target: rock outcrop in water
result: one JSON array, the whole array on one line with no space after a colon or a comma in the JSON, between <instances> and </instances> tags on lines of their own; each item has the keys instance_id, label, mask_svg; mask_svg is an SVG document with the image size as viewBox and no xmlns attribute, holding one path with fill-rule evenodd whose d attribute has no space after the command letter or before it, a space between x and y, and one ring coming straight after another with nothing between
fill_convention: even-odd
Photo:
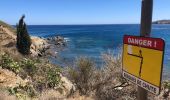
<instances>
[{"instance_id":1,"label":"rock outcrop in water","mask_svg":"<svg viewBox=\"0 0 170 100\"><path fill-rule=\"evenodd\" d=\"M59 47L64 46L66 46L66 42L64 38L65 37L59 36L54 36L56 37L51 37L47 38L48 43L53 44Z\"/></svg>"}]
</instances>

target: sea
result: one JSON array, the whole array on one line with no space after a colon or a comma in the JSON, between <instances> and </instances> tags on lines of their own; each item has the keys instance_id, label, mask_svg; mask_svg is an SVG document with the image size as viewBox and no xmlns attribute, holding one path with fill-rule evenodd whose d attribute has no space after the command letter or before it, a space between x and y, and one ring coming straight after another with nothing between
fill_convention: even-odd
<instances>
[{"instance_id":1,"label":"sea","mask_svg":"<svg viewBox=\"0 0 170 100\"><path fill-rule=\"evenodd\" d=\"M123 41L123 36L126 35L134 35L138 36L140 33L140 25L138 24L114 24L110 25L29 25L28 28L29 33L33 36L37 36L45 38L57 36L63 36L67 42L67 43L66 47L61 48L63 49L58 50L58 48L53 48L54 52L55 50L56 57L50 58L49 59L55 64L63 66L67 66L72 65L75 60L80 57L86 57L92 59L96 64L96 66L102 66L103 62L102 58L102 54L105 53L114 54L112 55L116 56L121 53L121 49ZM163 69L163 79L170 79L170 25L163 25L156 24L152 26L152 30L151 37L161 38L166 41L165 42L165 51Z\"/></svg>"}]
</instances>

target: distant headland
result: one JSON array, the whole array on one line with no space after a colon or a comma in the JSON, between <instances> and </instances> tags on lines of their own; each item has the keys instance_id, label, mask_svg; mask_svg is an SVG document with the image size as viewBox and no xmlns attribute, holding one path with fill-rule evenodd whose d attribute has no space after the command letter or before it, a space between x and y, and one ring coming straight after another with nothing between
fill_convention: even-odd
<instances>
[{"instance_id":1,"label":"distant headland","mask_svg":"<svg viewBox=\"0 0 170 100\"><path fill-rule=\"evenodd\" d=\"M158 21L154 21L153 24L170 24L170 20L156 20Z\"/></svg>"}]
</instances>

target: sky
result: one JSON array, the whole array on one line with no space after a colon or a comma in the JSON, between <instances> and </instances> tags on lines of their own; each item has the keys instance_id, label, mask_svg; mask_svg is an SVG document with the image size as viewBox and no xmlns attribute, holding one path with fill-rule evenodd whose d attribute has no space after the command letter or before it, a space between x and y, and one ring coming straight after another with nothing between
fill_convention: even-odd
<instances>
[{"instance_id":1,"label":"sky","mask_svg":"<svg viewBox=\"0 0 170 100\"><path fill-rule=\"evenodd\" d=\"M143 0L3 0L1 1L0 12L0 20L4 21L10 24L15 25L23 14L25 14L26 18L25 20L27 24L32 25L53 25L80 24L135 24L140 23L141 9L141 1ZM153 16L153 20L168 19L170 19L170 0L154 0Z\"/></svg>"}]
</instances>

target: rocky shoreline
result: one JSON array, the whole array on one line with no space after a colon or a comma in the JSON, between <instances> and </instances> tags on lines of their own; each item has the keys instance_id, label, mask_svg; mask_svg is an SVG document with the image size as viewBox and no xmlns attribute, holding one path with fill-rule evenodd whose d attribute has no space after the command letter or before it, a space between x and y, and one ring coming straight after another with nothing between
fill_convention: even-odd
<instances>
[{"instance_id":1,"label":"rocky shoreline","mask_svg":"<svg viewBox=\"0 0 170 100\"><path fill-rule=\"evenodd\" d=\"M46 39L45 39L49 44L53 44L59 47L64 46L66 46L66 39L65 41L64 37L60 36L55 36L53 37L49 37Z\"/></svg>"},{"instance_id":2,"label":"rocky shoreline","mask_svg":"<svg viewBox=\"0 0 170 100\"><path fill-rule=\"evenodd\" d=\"M38 56L40 57L48 55L52 55L55 53L50 50L54 47L61 48L61 47L65 47L66 45L67 44L65 39L63 39L65 38L61 36L57 36L45 38L37 37L33 36L32 38L31 36L32 41L31 50L31 55L34 56Z\"/></svg>"}]
</instances>

